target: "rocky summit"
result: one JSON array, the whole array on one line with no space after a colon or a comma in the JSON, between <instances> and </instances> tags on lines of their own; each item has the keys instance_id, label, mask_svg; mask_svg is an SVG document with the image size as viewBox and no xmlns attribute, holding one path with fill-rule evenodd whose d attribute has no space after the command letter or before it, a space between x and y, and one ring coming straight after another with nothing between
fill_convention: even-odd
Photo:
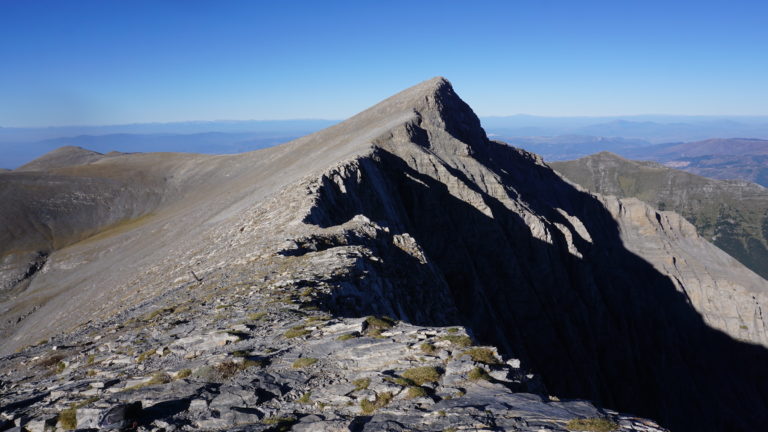
<instances>
[{"instance_id":1,"label":"rocky summit","mask_svg":"<svg viewBox=\"0 0 768 432\"><path fill-rule=\"evenodd\" d=\"M82 429L308 431L661 431L756 431L768 424L768 353L761 309L766 288L763 280L698 235L694 227L675 213L655 210L639 200L593 195L564 180L534 155L487 138L476 116L441 77L406 90L335 126L277 147L239 155L145 154L95 155L69 149L15 171L0 173L0 271L2 311L0 385L2 429L38 431ZM750 332L732 326L742 319Z\"/></svg>"}]
</instances>

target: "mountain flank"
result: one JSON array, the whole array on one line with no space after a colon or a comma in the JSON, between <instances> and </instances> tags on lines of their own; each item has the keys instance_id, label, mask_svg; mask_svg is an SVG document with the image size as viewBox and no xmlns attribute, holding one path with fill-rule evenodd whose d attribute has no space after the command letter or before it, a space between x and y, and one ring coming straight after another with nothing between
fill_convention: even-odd
<instances>
[{"instance_id":1,"label":"mountain flank","mask_svg":"<svg viewBox=\"0 0 768 432\"><path fill-rule=\"evenodd\" d=\"M768 277L768 188L744 181L719 181L672 169L653 162L631 161L611 153L604 152L573 161L555 162L549 164L567 178L589 190L602 194L638 198L661 210L670 210L680 214L693 224L701 235L764 278Z\"/></svg>"},{"instance_id":2,"label":"mountain flank","mask_svg":"<svg viewBox=\"0 0 768 432\"><path fill-rule=\"evenodd\" d=\"M567 431L590 427L627 431L752 431L768 423L766 324L756 312L765 300L765 281L698 235L694 227L674 212L658 211L639 200L592 195L562 179L535 155L488 139L477 118L444 78L435 78L406 90L335 126L280 146L241 155L131 154L40 172L0 173L10 210L24 207L25 222L7 217L3 254L7 296L2 302L4 328L2 374L3 418L32 429L105 426L110 410L123 406L124 422L144 429L417 431L472 430ZM742 321L751 328L744 334L731 326Z\"/></svg>"}]
</instances>

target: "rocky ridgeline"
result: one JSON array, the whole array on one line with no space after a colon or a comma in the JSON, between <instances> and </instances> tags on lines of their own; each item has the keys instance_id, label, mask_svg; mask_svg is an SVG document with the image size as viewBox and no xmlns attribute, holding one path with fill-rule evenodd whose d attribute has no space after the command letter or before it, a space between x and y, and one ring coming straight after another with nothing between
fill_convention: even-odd
<instances>
[{"instance_id":1,"label":"rocky ridgeline","mask_svg":"<svg viewBox=\"0 0 768 432\"><path fill-rule=\"evenodd\" d=\"M459 430L562 431L663 430L653 422L595 407L600 406L651 418L676 431L753 431L768 422L768 351L711 328L719 316L704 317L697 304L728 303L741 292L721 292L709 275L740 271L678 218L638 202L606 199L573 187L532 154L487 139L476 116L444 79L437 78L413 87L337 125L282 146L243 155L118 155L79 166L54 169L57 190L75 194L84 179L99 178L90 194L58 213L56 199L31 200L26 184L45 189L50 177L32 172L2 174L9 199L41 210L26 212L36 235L22 239L25 226L1 210L13 228L4 233L14 244L0 273L11 284L3 293L1 410L8 423L30 429L92 427L98 422L160 430L455 431ZM707 274L677 260L697 261L697 251L706 251ZM13 264L38 252L46 252L44 263ZM117 224L92 225L105 214ZM57 238L58 227L76 231ZM150 185L154 200L141 199Z\"/></svg>"},{"instance_id":2,"label":"rocky ridgeline","mask_svg":"<svg viewBox=\"0 0 768 432\"><path fill-rule=\"evenodd\" d=\"M476 346L463 327L420 327L382 317L338 318L317 310L324 297L293 279L241 282L211 288L208 282L183 285L174 294L174 305L149 304L104 323L92 323L71 334L45 341L2 360L2 419L6 427L15 426L31 431L104 428L105 414L112 408L141 402L141 410L125 416L126 424L139 430L360 431L407 430L430 431L490 430L547 431L580 430L579 418L612 428L594 430L661 431L653 422L602 410L584 401L560 401L546 394L539 380L522 369L518 359L501 359L494 347Z\"/></svg>"}]
</instances>

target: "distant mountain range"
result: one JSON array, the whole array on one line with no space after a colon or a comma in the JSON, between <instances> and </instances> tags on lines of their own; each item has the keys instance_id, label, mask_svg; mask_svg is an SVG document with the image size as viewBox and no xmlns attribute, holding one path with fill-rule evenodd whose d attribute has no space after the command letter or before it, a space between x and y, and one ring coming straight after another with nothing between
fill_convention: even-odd
<instances>
[{"instance_id":1,"label":"distant mountain range","mask_svg":"<svg viewBox=\"0 0 768 432\"><path fill-rule=\"evenodd\" d=\"M155 123L102 126L77 126L38 128L0 128L0 168L13 169L53 150L63 146L81 147L101 153L116 151L128 153L139 152L188 152L209 154L238 153L269 147L316 131L334 124L334 120L276 120L272 121L234 121Z\"/></svg>"},{"instance_id":2,"label":"distant mountain range","mask_svg":"<svg viewBox=\"0 0 768 432\"><path fill-rule=\"evenodd\" d=\"M718 137L748 137L768 139L768 117L724 116L660 116L656 115L613 117L579 117L565 118L518 115L507 117L486 117L482 119L484 128L490 133L505 140L514 137L551 137L561 135L571 135L613 137L644 140L652 144L695 141Z\"/></svg>"},{"instance_id":3,"label":"distant mountain range","mask_svg":"<svg viewBox=\"0 0 768 432\"><path fill-rule=\"evenodd\" d=\"M211 121L93 126L77 126L34 128L0 128L0 168L13 169L61 146L79 146L103 153L115 150L123 152L157 152L238 153L275 145L319 130L334 124L336 120L300 120L249 121ZM503 117L486 117L481 119L484 128L491 138L502 140L542 155L547 160L568 160L607 150L620 153L624 150L662 144L697 141L719 137L744 137L768 139L768 117L726 116L662 116L656 115L609 117L541 117L525 115Z\"/></svg>"}]
</instances>

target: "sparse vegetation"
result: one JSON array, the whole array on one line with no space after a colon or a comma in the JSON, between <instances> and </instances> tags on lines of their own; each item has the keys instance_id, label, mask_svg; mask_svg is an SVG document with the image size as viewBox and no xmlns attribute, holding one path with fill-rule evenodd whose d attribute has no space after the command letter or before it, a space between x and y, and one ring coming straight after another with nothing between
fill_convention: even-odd
<instances>
[{"instance_id":1,"label":"sparse vegetation","mask_svg":"<svg viewBox=\"0 0 768 432\"><path fill-rule=\"evenodd\" d=\"M47 368L51 368L57 366L62 360L66 358L63 354L53 354L38 361L38 365Z\"/></svg>"},{"instance_id":2,"label":"sparse vegetation","mask_svg":"<svg viewBox=\"0 0 768 432\"><path fill-rule=\"evenodd\" d=\"M151 349L142 353L136 358L136 362L138 363L142 363L143 362L151 356L155 354L156 353L156 349Z\"/></svg>"},{"instance_id":3,"label":"sparse vegetation","mask_svg":"<svg viewBox=\"0 0 768 432\"><path fill-rule=\"evenodd\" d=\"M291 428L298 420L294 417L273 417L262 420L262 423L275 426L269 430L279 432L288 432Z\"/></svg>"},{"instance_id":4,"label":"sparse vegetation","mask_svg":"<svg viewBox=\"0 0 768 432\"><path fill-rule=\"evenodd\" d=\"M420 345L420 350L426 354L430 354L431 355L436 353L436 347L430 343L425 342Z\"/></svg>"},{"instance_id":5,"label":"sparse vegetation","mask_svg":"<svg viewBox=\"0 0 768 432\"><path fill-rule=\"evenodd\" d=\"M260 367L264 366L264 362L260 360L248 359L244 359L242 362L226 361L213 367L205 367L201 368L195 372L195 375L206 380L228 379L241 371L254 367Z\"/></svg>"},{"instance_id":6,"label":"sparse vegetation","mask_svg":"<svg viewBox=\"0 0 768 432\"><path fill-rule=\"evenodd\" d=\"M472 339L465 335L445 335L440 338L440 340L444 340L448 341L452 344L461 347L468 347L472 345Z\"/></svg>"},{"instance_id":7,"label":"sparse vegetation","mask_svg":"<svg viewBox=\"0 0 768 432\"><path fill-rule=\"evenodd\" d=\"M386 377L385 380L392 383L405 387L413 386L415 383L412 381L408 379L400 377Z\"/></svg>"},{"instance_id":8,"label":"sparse vegetation","mask_svg":"<svg viewBox=\"0 0 768 432\"><path fill-rule=\"evenodd\" d=\"M476 347L477 348L472 348L464 352L463 355L469 355L473 361L491 365L500 363L492 350L488 348Z\"/></svg>"},{"instance_id":9,"label":"sparse vegetation","mask_svg":"<svg viewBox=\"0 0 768 432\"><path fill-rule=\"evenodd\" d=\"M566 424L566 428L570 431L579 432L609 432L619 430L619 425L613 421L603 418L588 418L586 419L575 419L571 420Z\"/></svg>"},{"instance_id":10,"label":"sparse vegetation","mask_svg":"<svg viewBox=\"0 0 768 432\"><path fill-rule=\"evenodd\" d=\"M459 329L457 328L451 328L447 329L447 332L451 334L453 334L458 333Z\"/></svg>"},{"instance_id":11,"label":"sparse vegetation","mask_svg":"<svg viewBox=\"0 0 768 432\"><path fill-rule=\"evenodd\" d=\"M175 379L183 379L189 377L192 373L191 369L186 368L188 369L183 369L177 372L175 377L177 378Z\"/></svg>"},{"instance_id":12,"label":"sparse vegetation","mask_svg":"<svg viewBox=\"0 0 768 432\"><path fill-rule=\"evenodd\" d=\"M172 381L171 377L166 373L164 372L157 372L153 374L151 378L146 384L148 386L168 383Z\"/></svg>"},{"instance_id":13,"label":"sparse vegetation","mask_svg":"<svg viewBox=\"0 0 768 432\"><path fill-rule=\"evenodd\" d=\"M58 424L62 429L67 430L75 430L77 426L76 408L68 408L61 411L58 416Z\"/></svg>"},{"instance_id":14,"label":"sparse vegetation","mask_svg":"<svg viewBox=\"0 0 768 432\"><path fill-rule=\"evenodd\" d=\"M411 386L410 388L409 386L407 393L407 397L410 399L421 397L425 397L429 394L425 388L418 386Z\"/></svg>"},{"instance_id":15,"label":"sparse vegetation","mask_svg":"<svg viewBox=\"0 0 768 432\"><path fill-rule=\"evenodd\" d=\"M328 321L333 318L329 315L316 315L306 318L307 323L316 323L321 322Z\"/></svg>"},{"instance_id":16,"label":"sparse vegetation","mask_svg":"<svg viewBox=\"0 0 768 432\"><path fill-rule=\"evenodd\" d=\"M369 387L371 380L368 378L363 378L352 381L352 383L355 387L355 391L358 391L366 389Z\"/></svg>"},{"instance_id":17,"label":"sparse vegetation","mask_svg":"<svg viewBox=\"0 0 768 432\"><path fill-rule=\"evenodd\" d=\"M84 407L100 399L97 397L91 397L87 399L79 402L70 404L70 407L61 411L58 417L58 423L61 428L65 430L75 430L77 427L77 409Z\"/></svg>"},{"instance_id":18,"label":"sparse vegetation","mask_svg":"<svg viewBox=\"0 0 768 432\"><path fill-rule=\"evenodd\" d=\"M300 358L293 362L292 367L295 368L303 368L308 367L316 363L317 363L318 359L309 357L303 357L305 358Z\"/></svg>"},{"instance_id":19,"label":"sparse vegetation","mask_svg":"<svg viewBox=\"0 0 768 432\"><path fill-rule=\"evenodd\" d=\"M342 341L344 341L356 338L360 336L361 335L357 332L352 332L354 333L349 333L341 335L338 338L337 336L337 340Z\"/></svg>"},{"instance_id":20,"label":"sparse vegetation","mask_svg":"<svg viewBox=\"0 0 768 432\"><path fill-rule=\"evenodd\" d=\"M174 312L174 307L167 307L163 308L160 308L146 314L138 318L143 321L152 321L160 316L165 314Z\"/></svg>"},{"instance_id":21,"label":"sparse vegetation","mask_svg":"<svg viewBox=\"0 0 768 432\"><path fill-rule=\"evenodd\" d=\"M257 313L252 313L247 316L247 320L252 321L259 321L266 317L267 316L267 312L259 312Z\"/></svg>"},{"instance_id":22,"label":"sparse vegetation","mask_svg":"<svg viewBox=\"0 0 768 432\"><path fill-rule=\"evenodd\" d=\"M361 409L364 414L371 414L376 410L385 406L389 404L393 397L392 393L388 392L382 392L384 393L377 394L375 400L373 401L366 399L361 400L360 405Z\"/></svg>"},{"instance_id":23,"label":"sparse vegetation","mask_svg":"<svg viewBox=\"0 0 768 432\"><path fill-rule=\"evenodd\" d=\"M365 333L367 336L376 337L380 337L382 332L391 328L395 325L395 321L387 317L382 317L370 316L365 319L366 326Z\"/></svg>"},{"instance_id":24,"label":"sparse vegetation","mask_svg":"<svg viewBox=\"0 0 768 432\"><path fill-rule=\"evenodd\" d=\"M492 379L486 370L480 367L476 367L470 371L467 376L467 378L474 381L479 380L484 380L489 381Z\"/></svg>"},{"instance_id":25,"label":"sparse vegetation","mask_svg":"<svg viewBox=\"0 0 768 432\"><path fill-rule=\"evenodd\" d=\"M428 366L423 367L418 367L406 370L402 375L402 377L407 379L420 386L426 383L437 382L440 378L443 372L434 367Z\"/></svg>"},{"instance_id":26,"label":"sparse vegetation","mask_svg":"<svg viewBox=\"0 0 768 432\"><path fill-rule=\"evenodd\" d=\"M67 366L65 362L61 361L60 361L56 364L55 368L55 372L58 374L62 373L66 368Z\"/></svg>"},{"instance_id":27,"label":"sparse vegetation","mask_svg":"<svg viewBox=\"0 0 768 432\"><path fill-rule=\"evenodd\" d=\"M306 392L298 399L297 400L298 403L305 404L310 404L311 402L311 392Z\"/></svg>"},{"instance_id":28,"label":"sparse vegetation","mask_svg":"<svg viewBox=\"0 0 768 432\"><path fill-rule=\"evenodd\" d=\"M297 326L293 327L284 333L284 337L287 338L293 338L302 337L307 335L311 333L310 331L306 329L303 325L299 325L301 326Z\"/></svg>"}]
</instances>

